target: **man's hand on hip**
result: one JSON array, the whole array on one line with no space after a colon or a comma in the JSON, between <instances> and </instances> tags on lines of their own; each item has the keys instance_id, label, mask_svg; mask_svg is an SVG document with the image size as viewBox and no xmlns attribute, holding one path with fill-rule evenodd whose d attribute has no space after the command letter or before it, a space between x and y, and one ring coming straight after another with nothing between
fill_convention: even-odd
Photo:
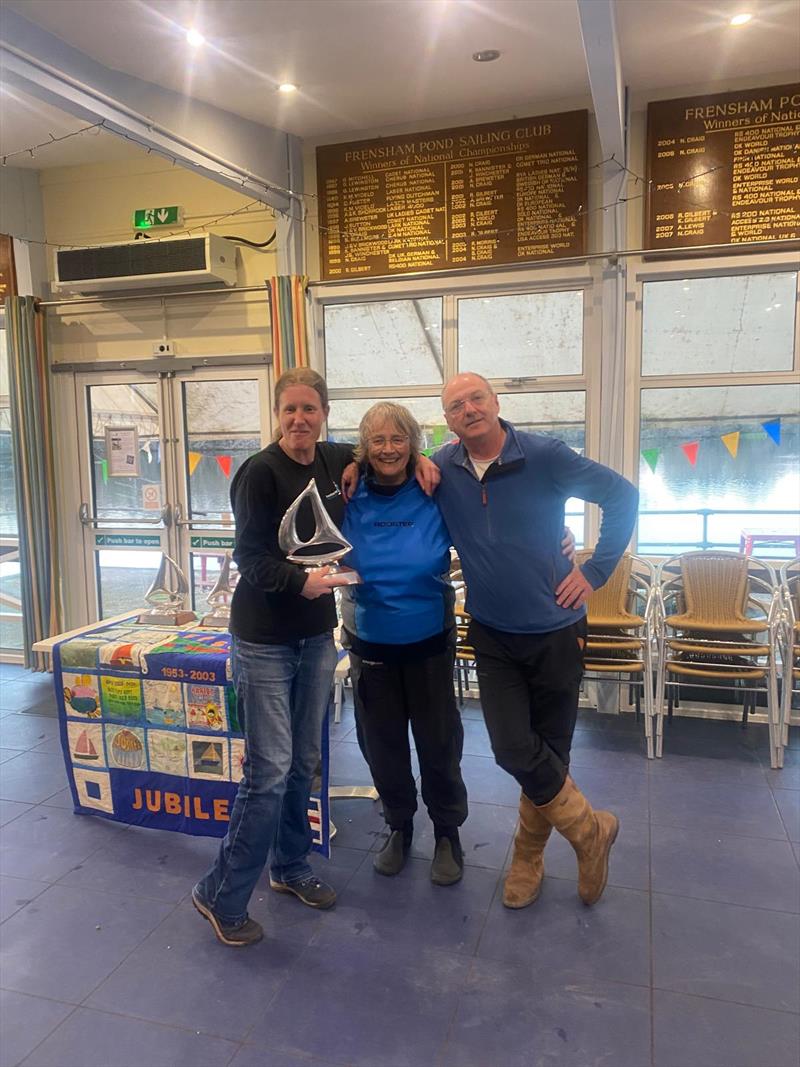
<instances>
[{"instance_id":1,"label":"man's hand on hip","mask_svg":"<svg viewBox=\"0 0 800 1067\"><path fill-rule=\"evenodd\" d=\"M556 600L560 607L577 609L583 606L593 591L593 588L583 574L580 568L576 566L570 573L559 585L556 590Z\"/></svg>"}]
</instances>

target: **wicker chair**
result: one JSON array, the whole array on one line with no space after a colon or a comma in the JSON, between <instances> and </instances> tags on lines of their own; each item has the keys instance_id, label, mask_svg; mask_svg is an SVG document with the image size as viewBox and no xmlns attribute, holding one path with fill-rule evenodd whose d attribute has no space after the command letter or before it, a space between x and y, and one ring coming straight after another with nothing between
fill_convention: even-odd
<instances>
[{"instance_id":1,"label":"wicker chair","mask_svg":"<svg viewBox=\"0 0 800 1067\"><path fill-rule=\"evenodd\" d=\"M657 629L658 665L655 708L656 756L662 756L665 695L668 685L677 698L681 684L699 689L734 688L742 693L744 724L750 711L755 709L757 692L766 693L772 767L783 766L783 741L777 693L776 651L779 639L781 612L780 596L774 573L768 564L744 555L717 551L689 552L662 562L658 570Z\"/></svg>"},{"instance_id":2,"label":"wicker chair","mask_svg":"<svg viewBox=\"0 0 800 1067\"><path fill-rule=\"evenodd\" d=\"M781 651L782 667L782 691L781 706L782 742L784 746L788 745L793 696L800 694L800 556L781 566L780 578L783 608Z\"/></svg>"},{"instance_id":3,"label":"wicker chair","mask_svg":"<svg viewBox=\"0 0 800 1067\"><path fill-rule=\"evenodd\" d=\"M653 711L652 608L654 570L648 560L626 553L620 560L606 584L592 593L587 602L587 618L588 632L584 660L585 665L584 680L608 681L616 674L616 685L629 685L635 703L637 719L644 708L644 723L648 758L654 757ZM581 564L591 557L592 550L581 550L576 555L576 563Z\"/></svg>"},{"instance_id":4,"label":"wicker chair","mask_svg":"<svg viewBox=\"0 0 800 1067\"><path fill-rule=\"evenodd\" d=\"M467 635L470 618L463 605L457 602L455 608L456 630L455 669L458 692L458 698L459 706L463 706L465 691L469 690L469 675L476 667L475 654L474 650L467 642Z\"/></svg>"}]
</instances>

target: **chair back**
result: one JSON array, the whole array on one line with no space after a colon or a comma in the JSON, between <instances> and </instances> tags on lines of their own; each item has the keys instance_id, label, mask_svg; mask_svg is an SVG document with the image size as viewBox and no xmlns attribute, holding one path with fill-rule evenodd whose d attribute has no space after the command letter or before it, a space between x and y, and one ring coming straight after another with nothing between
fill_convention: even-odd
<instances>
[{"instance_id":1,"label":"chair back","mask_svg":"<svg viewBox=\"0 0 800 1067\"><path fill-rule=\"evenodd\" d=\"M680 560L686 606L685 617L694 619L698 625L702 623L717 624L737 622L747 623L745 609L748 593L748 558L742 555L702 551L683 554Z\"/></svg>"},{"instance_id":2,"label":"chair back","mask_svg":"<svg viewBox=\"0 0 800 1067\"><path fill-rule=\"evenodd\" d=\"M589 625L601 621L607 625L615 619L628 620L630 616L628 604L630 592L630 581L633 561L630 553L624 553L607 582L602 586L591 593L587 601L587 620ZM576 553L576 564L581 565L593 555L593 550L581 550Z\"/></svg>"}]
</instances>

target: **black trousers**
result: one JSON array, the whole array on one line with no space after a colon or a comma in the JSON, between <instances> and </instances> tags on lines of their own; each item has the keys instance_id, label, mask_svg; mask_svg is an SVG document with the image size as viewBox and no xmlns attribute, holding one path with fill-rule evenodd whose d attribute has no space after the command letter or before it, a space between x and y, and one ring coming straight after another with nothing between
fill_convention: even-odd
<instances>
[{"instance_id":1,"label":"black trousers","mask_svg":"<svg viewBox=\"0 0 800 1067\"><path fill-rule=\"evenodd\" d=\"M472 619L468 639L475 651L482 707L496 762L519 782L525 795L537 805L546 804L555 797L563 785L568 771L572 739L576 722L586 634L586 621L584 617L566 628L542 634L511 634L491 629Z\"/></svg>"},{"instance_id":2,"label":"black trousers","mask_svg":"<svg viewBox=\"0 0 800 1067\"><path fill-rule=\"evenodd\" d=\"M351 652L350 657L358 743L368 764L382 801L386 822L393 829L402 829L417 809L417 790L412 770L408 728L410 723L420 764L422 797L434 825L443 829L452 829L461 825L467 817L467 795L460 768L463 745L463 728L453 689L454 651L449 647L445 652L407 663L382 663L363 659Z\"/></svg>"}]
</instances>

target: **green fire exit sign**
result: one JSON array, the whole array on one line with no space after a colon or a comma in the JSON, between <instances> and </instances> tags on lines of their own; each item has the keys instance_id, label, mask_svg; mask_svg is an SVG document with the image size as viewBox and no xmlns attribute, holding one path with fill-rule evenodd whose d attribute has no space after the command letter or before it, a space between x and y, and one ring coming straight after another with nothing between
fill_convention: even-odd
<instances>
[{"instance_id":1,"label":"green fire exit sign","mask_svg":"<svg viewBox=\"0 0 800 1067\"><path fill-rule=\"evenodd\" d=\"M134 210L134 229L148 229L153 227L174 225L181 223L181 210L177 205L151 208L138 209Z\"/></svg>"}]
</instances>

